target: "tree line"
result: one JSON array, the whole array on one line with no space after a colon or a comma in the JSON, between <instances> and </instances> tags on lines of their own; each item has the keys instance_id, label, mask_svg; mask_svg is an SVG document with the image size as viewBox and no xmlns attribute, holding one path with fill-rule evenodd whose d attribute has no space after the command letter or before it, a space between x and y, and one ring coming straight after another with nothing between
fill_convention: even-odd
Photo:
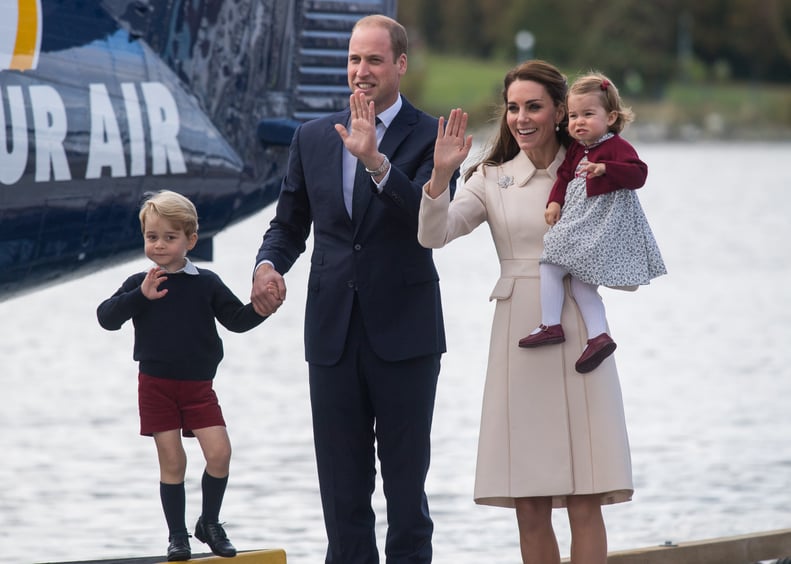
<instances>
[{"instance_id":1,"label":"tree line","mask_svg":"<svg viewBox=\"0 0 791 564\"><path fill-rule=\"evenodd\" d=\"M411 41L437 52L514 61L530 57L543 58L561 67L581 72L591 69L601 70L627 86L633 95L660 96L663 86L671 81L709 81L724 80L791 83L791 0L443 0L439 2L420 0L398 0L398 18L409 29ZM521 30L523 42L519 49L515 39Z\"/></svg>"}]
</instances>

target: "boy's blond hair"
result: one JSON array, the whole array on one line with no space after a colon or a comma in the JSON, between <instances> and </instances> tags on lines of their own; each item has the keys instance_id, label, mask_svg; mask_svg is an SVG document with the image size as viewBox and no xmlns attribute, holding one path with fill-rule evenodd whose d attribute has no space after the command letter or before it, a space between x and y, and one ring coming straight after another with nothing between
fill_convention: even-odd
<instances>
[{"instance_id":1,"label":"boy's blond hair","mask_svg":"<svg viewBox=\"0 0 791 564\"><path fill-rule=\"evenodd\" d=\"M142 232L145 233L145 222L148 215L152 213L168 221L181 230L189 237L198 231L198 216L194 204L185 196L169 190L162 190L147 199L142 205L139 214L139 218Z\"/></svg>"}]
</instances>

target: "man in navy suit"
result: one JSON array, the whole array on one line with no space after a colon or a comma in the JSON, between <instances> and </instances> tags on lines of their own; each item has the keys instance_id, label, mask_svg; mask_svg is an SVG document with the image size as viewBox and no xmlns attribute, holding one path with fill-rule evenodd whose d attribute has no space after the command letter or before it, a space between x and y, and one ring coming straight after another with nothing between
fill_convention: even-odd
<instances>
[{"instance_id":1,"label":"man in navy suit","mask_svg":"<svg viewBox=\"0 0 791 564\"><path fill-rule=\"evenodd\" d=\"M283 277L303 251L312 225L314 236L305 318L305 355L308 363L314 438L328 546L326 564L378 564L371 497L375 486L375 455L379 457L386 501L388 529L385 548L387 564L430 563L433 527L424 486L430 460L430 433L440 359L446 347L438 276L430 250L421 247L416 238L421 188L431 175L438 121L417 109L400 95L400 81L407 68L407 35L400 23L381 15L362 17L351 32L347 68L351 92L349 110L305 123L296 130L276 212L258 252L251 299L259 314L272 314L286 297Z\"/></svg>"}]
</instances>

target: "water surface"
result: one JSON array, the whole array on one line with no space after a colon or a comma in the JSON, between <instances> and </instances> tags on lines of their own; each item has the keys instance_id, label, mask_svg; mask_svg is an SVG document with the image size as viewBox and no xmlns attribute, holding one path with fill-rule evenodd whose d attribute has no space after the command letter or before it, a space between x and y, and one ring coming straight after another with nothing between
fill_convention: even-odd
<instances>
[{"instance_id":1,"label":"water surface","mask_svg":"<svg viewBox=\"0 0 791 564\"><path fill-rule=\"evenodd\" d=\"M602 289L615 341L631 442L636 491L633 502L605 508L611 551L791 527L791 346L791 251L791 170L786 165L791 143L772 144L648 144L636 147L649 166L649 181L639 194L670 272L634 294ZM133 272L147 267L144 259L0 304L3 409L0 414L0 553L7 564L164 554L167 533L158 498L158 471L152 439L139 436L131 323L118 332L103 331L95 320L95 308ZM290 564L322 563L325 546L311 436L306 369L302 352L302 318L308 260L303 256L288 276L288 304L256 330L239 336L221 330L227 352L215 382L234 448L230 481L221 518L238 549L285 548ZM427 487L435 526L435 563L441 564L519 563L518 541L513 511L474 505L472 495L480 405L493 305L487 301L499 271L488 229L484 227L435 254L441 277L449 347L443 361L435 418L433 459ZM214 263L203 265L216 270L241 298L248 299L253 258L274 209L269 208L217 237ZM188 442L188 523L192 525L200 510L201 455L195 441ZM553 515L563 554L568 555L569 537L565 511ZM378 489L375 501L383 539L384 505ZM193 540L195 552L205 548Z\"/></svg>"}]
</instances>

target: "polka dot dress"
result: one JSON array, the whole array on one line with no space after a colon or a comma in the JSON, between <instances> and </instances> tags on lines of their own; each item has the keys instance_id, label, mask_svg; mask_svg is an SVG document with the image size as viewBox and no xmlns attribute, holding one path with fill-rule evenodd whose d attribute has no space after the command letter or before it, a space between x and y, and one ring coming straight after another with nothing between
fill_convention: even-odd
<instances>
[{"instance_id":1,"label":"polka dot dress","mask_svg":"<svg viewBox=\"0 0 791 564\"><path fill-rule=\"evenodd\" d=\"M588 162L584 157L577 167L575 178L568 185L560 220L544 235L544 251L539 261L564 267L571 275L586 283L615 287L624 287L648 284L651 280L667 272L659 249L639 201L636 190L622 189L596 196L587 197L584 173L580 176L580 168ZM603 137L600 143L613 135L608 134Z\"/></svg>"}]
</instances>

